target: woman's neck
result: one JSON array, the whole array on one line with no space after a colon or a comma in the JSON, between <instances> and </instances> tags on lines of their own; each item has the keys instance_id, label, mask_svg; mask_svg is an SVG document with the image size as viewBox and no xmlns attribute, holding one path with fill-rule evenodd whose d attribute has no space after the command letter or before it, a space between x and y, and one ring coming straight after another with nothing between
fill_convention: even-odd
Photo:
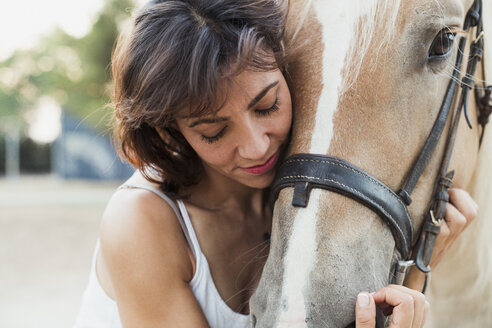
<instances>
[{"instance_id":1,"label":"woman's neck","mask_svg":"<svg viewBox=\"0 0 492 328\"><path fill-rule=\"evenodd\" d=\"M198 206L212 210L218 210L226 208L240 208L245 213L252 210L263 212L264 198L265 193L263 189L257 189L246 186L219 173L209 168L205 168L203 176L198 184L189 189L189 201Z\"/></svg>"}]
</instances>

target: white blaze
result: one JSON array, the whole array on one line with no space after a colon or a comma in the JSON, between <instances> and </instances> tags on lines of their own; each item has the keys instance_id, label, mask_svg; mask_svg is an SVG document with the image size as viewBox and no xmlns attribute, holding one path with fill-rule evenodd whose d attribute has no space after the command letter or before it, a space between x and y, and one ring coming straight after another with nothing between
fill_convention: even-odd
<instances>
[{"instance_id":1,"label":"white blaze","mask_svg":"<svg viewBox=\"0 0 492 328\"><path fill-rule=\"evenodd\" d=\"M312 135L310 153L322 154L326 154L331 141L333 130L333 116L337 109L339 97L339 92L342 85L342 70L344 66L346 58L352 44L355 40L357 31L355 29L360 17L372 11L376 6L378 0L355 0L335 1L319 0L314 2L315 11L318 16L317 19L322 25L322 35L324 47L323 54L323 61L322 78L323 88L319 100L316 114L315 127Z\"/></svg>"},{"instance_id":2,"label":"white blaze","mask_svg":"<svg viewBox=\"0 0 492 328\"><path fill-rule=\"evenodd\" d=\"M314 131L312 135L310 153L326 154L328 150L333 134L333 116L337 109L340 89L342 85L342 72L347 54L350 50L351 42L355 41L356 32L355 27L360 17L375 7L378 0L354 0L336 1L318 0L313 3L318 20L322 25L322 37L324 46L322 78L323 86L317 109ZM281 300L281 310L278 327L300 328L308 326L304 320L306 316L305 298L309 280L309 276L314 266L316 255L316 227L318 210L321 193L321 189L314 189L311 193L308 207L304 209L299 209L294 221L293 228L284 262L284 273Z\"/></svg>"},{"instance_id":3,"label":"white blaze","mask_svg":"<svg viewBox=\"0 0 492 328\"><path fill-rule=\"evenodd\" d=\"M314 189L311 193L308 207L299 209L294 222L293 231L289 243L284 266L285 267L283 281L281 300L281 312L278 327L300 328L307 326L304 320L306 317L306 309L304 303L304 288L308 280L308 276L314 264L314 253L316 246L316 214L321 193L321 189Z\"/></svg>"}]
</instances>

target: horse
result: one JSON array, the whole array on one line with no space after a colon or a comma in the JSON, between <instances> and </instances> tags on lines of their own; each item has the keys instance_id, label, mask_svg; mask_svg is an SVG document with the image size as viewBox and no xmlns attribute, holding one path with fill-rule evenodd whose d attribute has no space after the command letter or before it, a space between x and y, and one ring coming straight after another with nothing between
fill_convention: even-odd
<instances>
[{"instance_id":1,"label":"horse","mask_svg":"<svg viewBox=\"0 0 492 328\"><path fill-rule=\"evenodd\" d=\"M359 176L369 171L369 179L381 181L384 189L398 190L405 182L435 124L451 81L456 81L456 93L448 101L453 109L460 107L460 96L467 85L480 82L487 77L492 80L492 3L484 0L482 12L484 34L475 35L476 27L463 32L465 17L475 2L471 0L346 0L289 0L287 12L284 42L286 49L297 49L287 67L288 77L293 97L294 117L291 139L286 156L305 153L327 155L340 160ZM405 233L411 236L404 244L392 229L400 223L391 225L381 219L381 213L331 188L311 188L308 182L280 188L274 203L273 222L269 255L257 288L250 302L252 327L345 327L353 324L356 295L361 291L374 291L395 280L395 264L400 263L410 248L415 252L420 233L429 215L429 200L436 191L434 186L443 162L451 123L448 119L442 138L437 139L433 156L427 156L425 168L417 178L407 209L412 222ZM454 170L453 186L467 189L479 205L478 216L454 244L432 275L427 292L431 305L429 327L475 327L492 326L492 240L488 234L492 229L492 181L489 167L492 162L492 128L484 129L478 123L477 96L470 92L470 100L465 99L467 119L473 128L469 128L466 120L455 120L457 133L448 170ZM483 41L485 58L479 63L475 80L461 81L472 76L464 71L474 55L469 56L470 43ZM454 67L460 52L458 41L467 36L463 65ZM378 325L385 320L378 317Z\"/></svg>"}]
</instances>

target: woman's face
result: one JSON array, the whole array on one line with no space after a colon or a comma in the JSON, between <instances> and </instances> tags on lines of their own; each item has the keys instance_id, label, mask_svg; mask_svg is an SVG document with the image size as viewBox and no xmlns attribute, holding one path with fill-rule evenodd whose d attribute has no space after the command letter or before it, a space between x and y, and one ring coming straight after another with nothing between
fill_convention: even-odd
<instances>
[{"instance_id":1,"label":"woman's face","mask_svg":"<svg viewBox=\"0 0 492 328\"><path fill-rule=\"evenodd\" d=\"M205 168L205 174L217 172L233 180L254 188L266 188L272 183L280 152L287 141L292 119L292 110L291 99L288 87L280 70L266 72L244 71L235 77L229 87L227 100L224 106L213 115L207 115L196 118L181 118L177 119L178 128L191 146L202 160Z\"/></svg>"}]
</instances>

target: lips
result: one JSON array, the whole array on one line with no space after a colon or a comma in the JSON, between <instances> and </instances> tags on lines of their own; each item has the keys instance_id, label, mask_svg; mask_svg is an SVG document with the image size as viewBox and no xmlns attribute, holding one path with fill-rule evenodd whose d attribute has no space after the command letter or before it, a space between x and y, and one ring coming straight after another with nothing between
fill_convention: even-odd
<instances>
[{"instance_id":1,"label":"lips","mask_svg":"<svg viewBox=\"0 0 492 328\"><path fill-rule=\"evenodd\" d=\"M279 157L279 151L278 151L263 164L259 165L245 168L241 168L241 170L245 171L245 172L257 175L260 175L265 173L271 170L275 165L276 164Z\"/></svg>"}]
</instances>

